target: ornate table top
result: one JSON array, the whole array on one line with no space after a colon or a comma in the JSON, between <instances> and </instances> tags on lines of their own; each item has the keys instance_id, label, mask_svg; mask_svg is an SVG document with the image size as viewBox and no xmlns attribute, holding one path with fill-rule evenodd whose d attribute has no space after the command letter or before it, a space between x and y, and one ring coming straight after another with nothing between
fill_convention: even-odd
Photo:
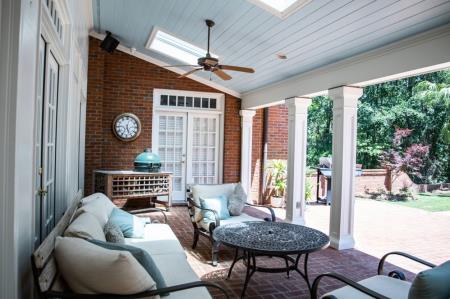
<instances>
[{"instance_id":1,"label":"ornate table top","mask_svg":"<svg viewBox=\"0 0 450 299\"><path fill-rule=\"evenodd\" d=\"M329 244L329 237L325 234L317 230L307 227L288 223L259 221L246 222L222 225L215 229L213 236L215 240L223 243L228 246L240 248L261 253L274 254L281 253L285 254L304 253L312 252L323 248Z\"/></svg>"}]
</instances>

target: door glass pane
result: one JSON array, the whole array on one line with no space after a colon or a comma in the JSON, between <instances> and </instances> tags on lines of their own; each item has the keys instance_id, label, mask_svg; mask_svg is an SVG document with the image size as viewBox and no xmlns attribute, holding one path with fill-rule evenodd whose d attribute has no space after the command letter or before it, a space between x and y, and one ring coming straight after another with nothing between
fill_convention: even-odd
<instances>
[{"instance_id":1,"label":"door glass pane","mask_svg":"<svg viewBox=\"0 0 450 299\"><path fill-rule=\"evenodd\" d=\"M204 117L201 116L193 118L193 128L192 169L193 182L201 184L211 184L218 183L217 166L218 168L216 155L218 148L218 140L216 137L218 133L217 131L218 127L218 117Z\"/></svg>"}]
</instances>

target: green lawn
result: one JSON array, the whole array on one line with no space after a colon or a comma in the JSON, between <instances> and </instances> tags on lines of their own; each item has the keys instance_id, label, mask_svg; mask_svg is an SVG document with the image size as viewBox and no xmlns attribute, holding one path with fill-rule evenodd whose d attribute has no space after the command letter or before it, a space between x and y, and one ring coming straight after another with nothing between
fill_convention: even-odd
<instances>
[{"instance_id":1,"label":"green lawn","mask_svg":"<svg viewBox=\"0 0 450 299\"><path fill-rule=\"evenodd\" d=\"M422 209L428 211L434 212L443 211L450 211L450 195L437 195L429 193L419 193L417 196L418 200L400 201L392 202L392 203L409 207Z\"/></svg>"}]
</instances>

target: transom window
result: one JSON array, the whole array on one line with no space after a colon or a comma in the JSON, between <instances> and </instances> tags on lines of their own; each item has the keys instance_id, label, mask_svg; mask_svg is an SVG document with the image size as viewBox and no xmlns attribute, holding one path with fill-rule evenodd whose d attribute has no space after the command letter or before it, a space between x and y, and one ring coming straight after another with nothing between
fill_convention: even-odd
<instances>
[{"instance_id":1,"label":"transom window","mask_svg":"<svg viewBox=\"0 0 450 299\"><path fill-rule=\"evenodd\" d=\"M195 96L186 95L182 95L160 94L158 101L159 106L163 107L180 108L198 109L205 110L220 110L219 100L215 97Z\"/></svg>"},{"instance_id":2,"label":"transom window","mask_svg":"<svg viewBox=\"0 0 450 299\"><path fill-rule=\"evenodd\" d=\"M170 34L165 32L158 28L154 28L154 29L145 47L178 60L185 63L193 65L197 65L197 61L199 57L204 57L207 51L190 43L185 41ZM211 53L212 56L217 58L218 56Z\"/></svg>"},{"instance_id":3,"label":"transom window","mask_svg":"<svg viewBox=\"0 0 450 299\"><path fill-rule=\"evenodd\" d=\"M51 18L51 20L54 26L54 28L57 33L58 37L62 40L63 36L63 25L61 19L57 10L56 7L55 1L51 0L45 0L45 2L46 6Z\"/></svg>"},{"instance_id":4,"label":"transom window","mask_svg":"<svg viewBox=\"0 0 450 299\"><path fill-rule=\"evenodd\" d=\"M286 18L309 3L312 0L247 0L252 3L264 9L281 18Z\"/></svg>"}]
</instances>

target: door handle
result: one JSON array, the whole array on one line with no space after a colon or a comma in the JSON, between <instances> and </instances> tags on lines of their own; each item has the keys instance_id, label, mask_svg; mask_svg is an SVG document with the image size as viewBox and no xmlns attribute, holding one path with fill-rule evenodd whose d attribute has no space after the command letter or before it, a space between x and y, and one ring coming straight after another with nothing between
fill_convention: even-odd
<instances>
[{"instance_id":1,"label":"door handle","mask_svg":"<svg viewBox=\"0 0 450 299\"><path fill-rule=\"evenodd\" d=\"M39 195L43 196L47 194L48 192L46 190L41 188L41 189L38 190Z\"/></svg>"}]
</instances>

